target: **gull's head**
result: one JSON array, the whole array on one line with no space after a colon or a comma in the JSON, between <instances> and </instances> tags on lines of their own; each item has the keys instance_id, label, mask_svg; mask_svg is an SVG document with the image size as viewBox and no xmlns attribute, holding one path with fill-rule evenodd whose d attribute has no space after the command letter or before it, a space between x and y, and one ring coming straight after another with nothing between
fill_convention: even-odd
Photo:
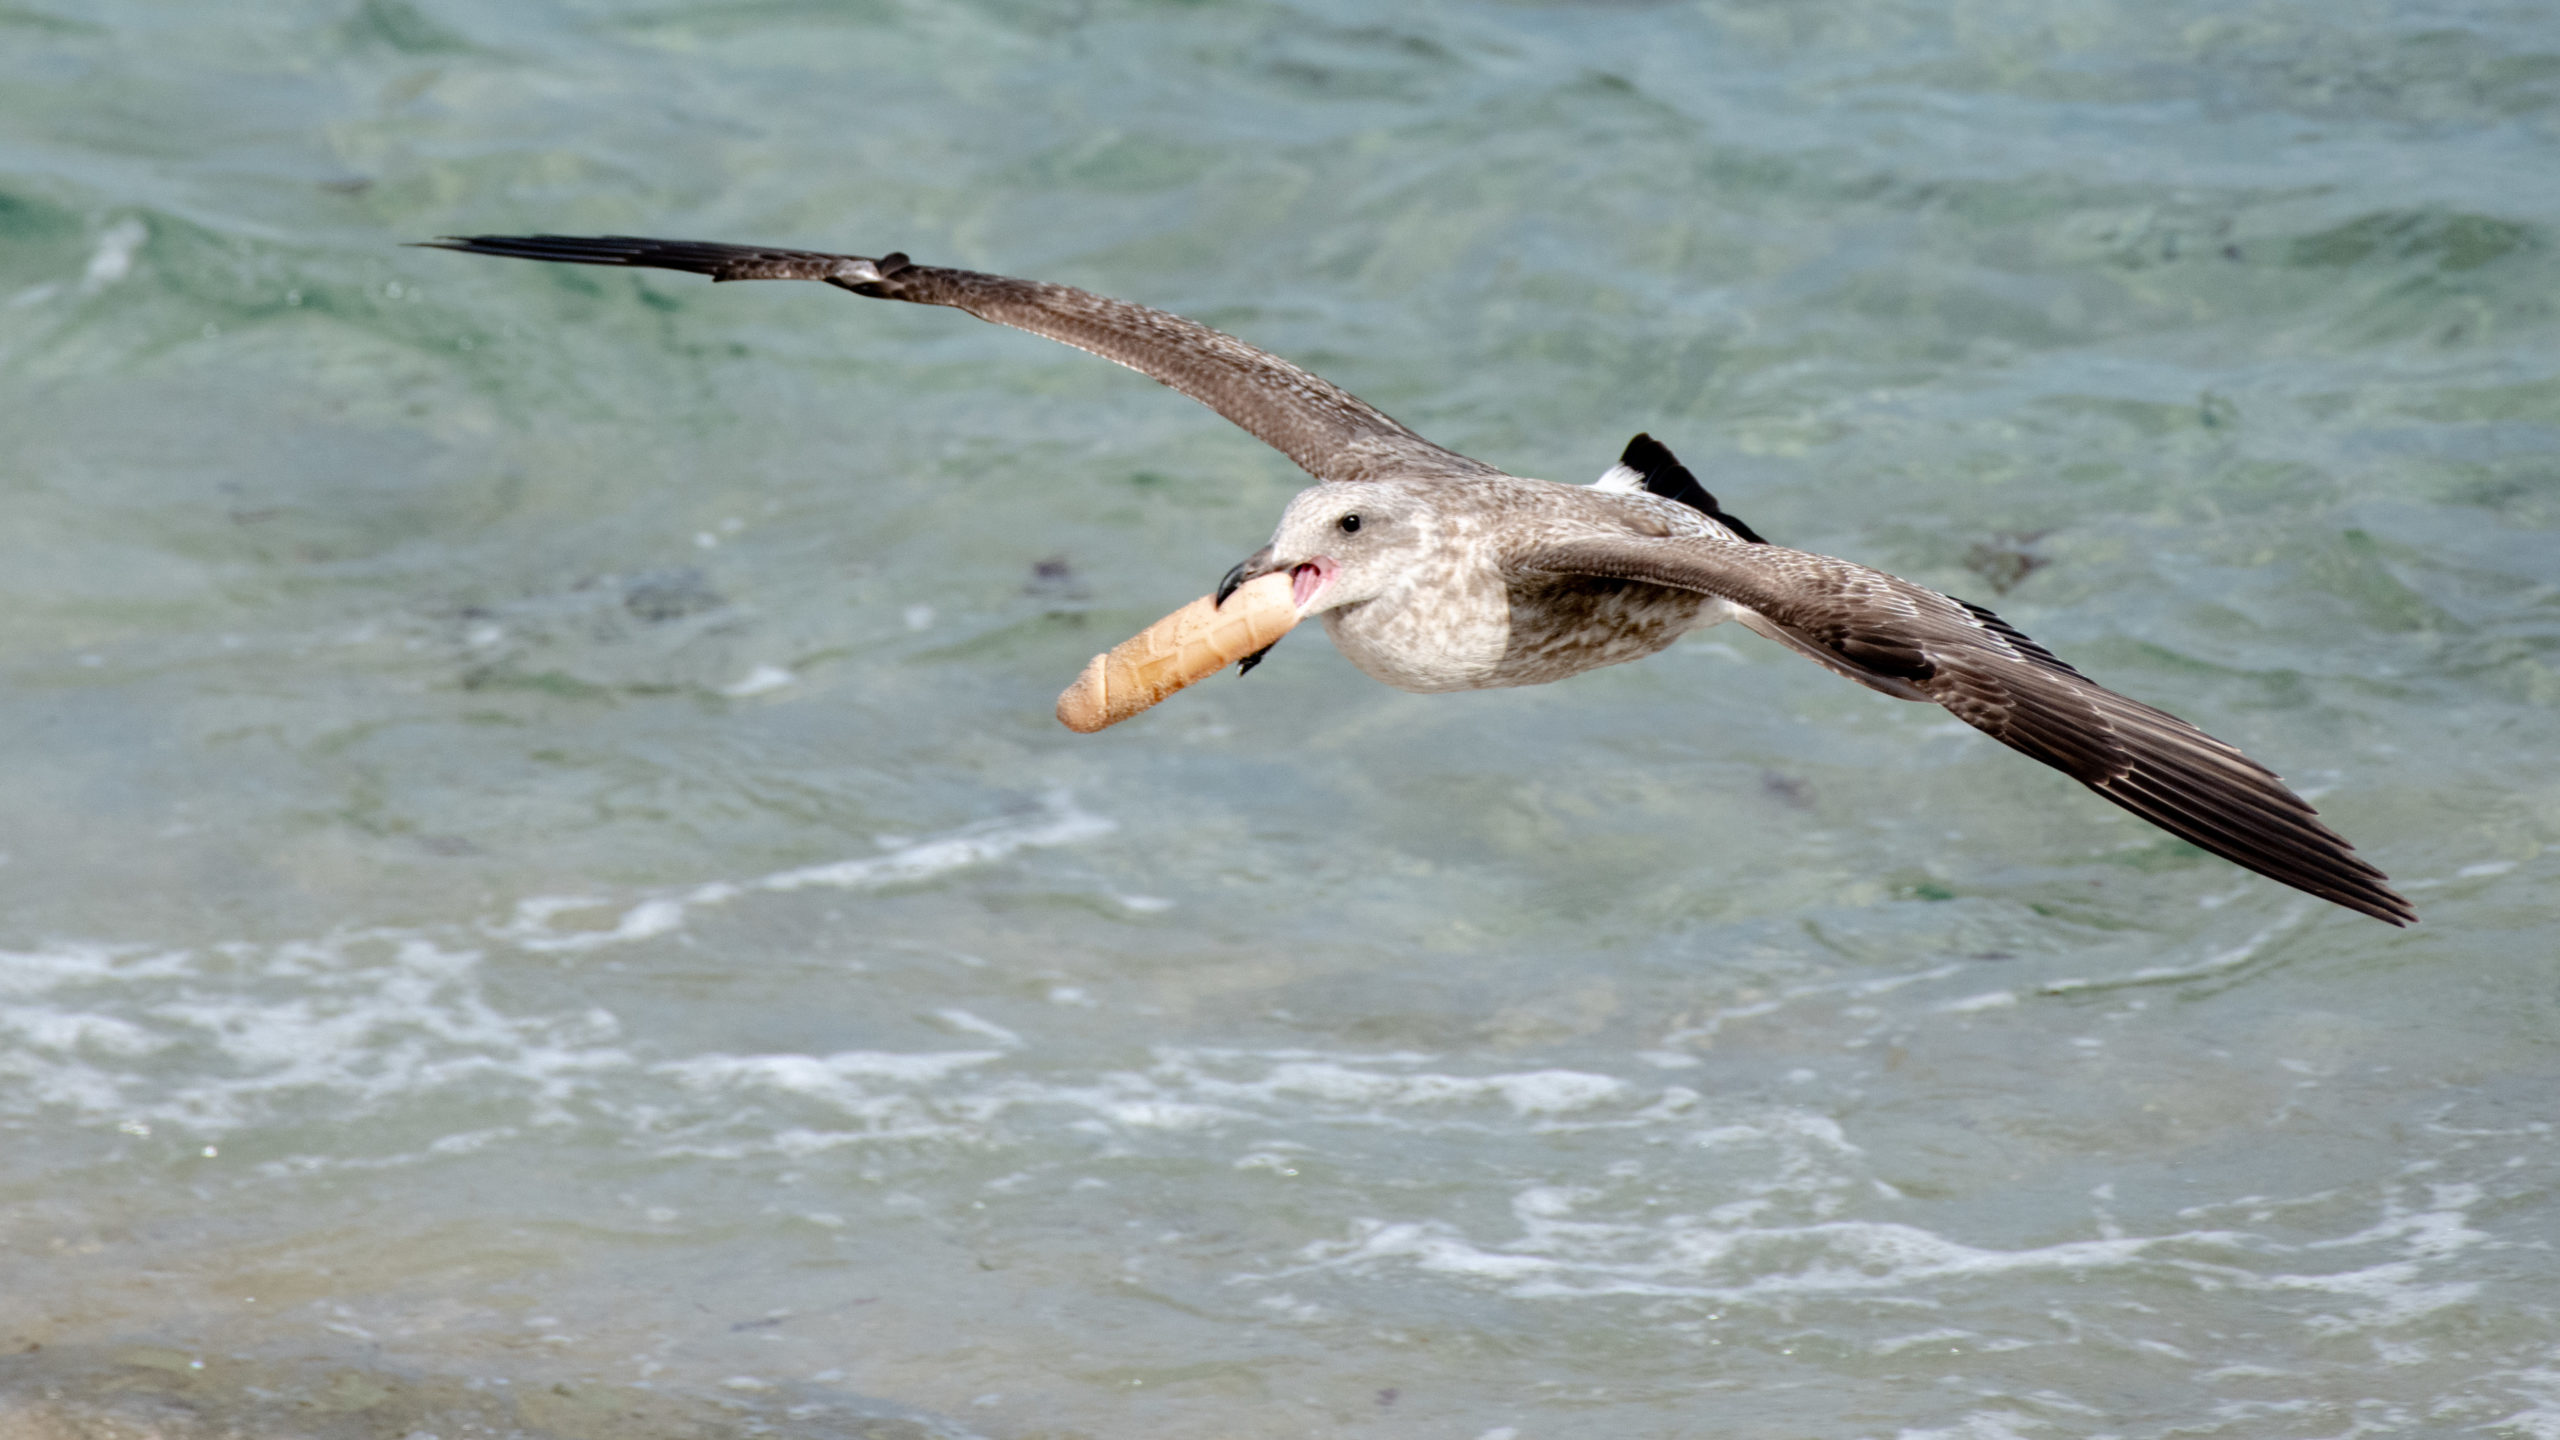
<instances>
[{"instance_id":1,"label":"gull's head","mask_svg":"<svg viewBox=\"0 0 2560 1440\"><path fill-rule=\"evenodd\" d=\"M1218 591L1221 602L1237 585L1273 573L1288 573L1292 578L1292 598L1304 616L1368 602L1392 588L1421 557L1428 543L1428 517L1418 497L1389 482L1321 483L1299 493L1289 504L1270 544L1231 570Z\"/></svg>"}]
</instances>

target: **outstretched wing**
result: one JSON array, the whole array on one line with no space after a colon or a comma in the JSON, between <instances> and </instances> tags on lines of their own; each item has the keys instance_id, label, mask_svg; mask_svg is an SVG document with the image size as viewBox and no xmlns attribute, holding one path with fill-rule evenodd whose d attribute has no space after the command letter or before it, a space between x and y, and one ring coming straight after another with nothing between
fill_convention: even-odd
<instances>
[{"instance_id":1,"label":"outstretched wing","mask_svg":"<svg viewBox=\"0 0 2560 1440\"><path fill-rule=\"evenodd\" d=\"M657 268L707 275L716 281L782 279L819 280L867 296L961 309L982 319L1058 340L1126 366L1198 400L1290 458L1318 480L1359 481L1397 476L1465 478L1499 473L1492 468L1434 445L1345 390L1235 338L1173 314L1057 285L962 270L913 265L902 253L873 258L804 251L631 237L449 236L428 246L467 253L599 265Z\"/></svg>"},{"instance_id":2,"label":"outstretched wing","mask_svg":"<svg viewBox=\"0 0 2560 1440\"><path fill-rule=\"evenodd\" d=\"M2252 871L2396 926L2415 920L2415 910L2274 773L2180 719L2111 691L2090 680L1991 612L1871 569L1807 552L1716 539L1627 537L1564 543L1513 562L1524 571L1637 580L1721 597L1745 609L1744 623L1871 687L1906 698L1934 701L1993 738L2065 773L2136 816Z\"/></svg>"}]
</instances>

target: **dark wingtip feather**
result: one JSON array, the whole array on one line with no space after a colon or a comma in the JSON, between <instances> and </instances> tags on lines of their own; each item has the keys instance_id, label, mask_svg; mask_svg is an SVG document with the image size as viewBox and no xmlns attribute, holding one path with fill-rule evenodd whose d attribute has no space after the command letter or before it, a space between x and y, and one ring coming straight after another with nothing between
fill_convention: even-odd
<instances>
[{"instance_id":1,"label":"dark wingtip feather","mask_svg":"<svg viewBox=\"0 0 2560 1440\"><path fill-rule=\"evenodd\" d=\"M1986 608L1950 599L2010 663L1988 666L1959 648L1926 647L1938 671L1928 679L1934 697L2006 745L2067 773L2097 794L2161 829L2253 872L2397 927L2415 922L2415 907L2389 888L2388 877L2361 857L2272 771L2182 719L2093 682Z\"/></svg>"},{"instance_id":2,"label":"dark wingtip feather","mask_svg":"<svg viewBox=\"0 0 2560 1440\"><path fill-rule=\"evenodd\" d=\"M1638 473L1649 493L1692 507L1710 516L1746 542L1763 545L1767 542L1740 519L1721 509L1716 499L1673 454L1667 446L1642 431L1630 440L1621 455L1618 463Z\"/></svg>"},{"instance_id":3,"label":"dark wingtip feather","mask_svg":"<svg viewBox=\"0 0 2560 1440\"><path fill-rule=\"evenodd\" d=\"M710 242L614 235L583 237L542 234L526 236L490 235L445 236L417 245L471 254L588 265L662 269L708 276L715 280L830 278L839 263L853 258L826 253Z\"/></svg>"},{"instance_id":4,"label":"dark wingtip feather","mask_svg":"<svg viewBox=\"0 0 2560 1440\"><path fill-rule=\"evenodd\" d=\"M2149 712L2176 728L2169 737L2146 736L2127 721L2129 704L2115 713L2119 739L2131 752L2130 765L2116 775L2084 781L2096 793L2169 832L2256 873L2396 927L2416 921L2415 907L2389 887L2388 876L2357 854L2352 844L2320 821L2315 810L2283 784L2281 778L2234 751L2209 761L2190 751L2190 737L2210 739L2160 712Z\"/></svg>"},{"instance_id":5,"label":"dark wingtip feather","mask_svg":"<svg viewBox=\"0 0 2560 1440\"><path fill-rule=\"evenodd\" d=\"M2314 821L2298 820L2288 825L2272 825L2250 816L2234 814L2231 806L2203 806L2168 785L2121 781L2108 786L2091 786L2097 793L2164 830L2244 868L2313 896L2402 928L2418 919L2414 906L2388 887L2386 876L2354 854L2352 845Z\"/></svg>"}]
</instances>

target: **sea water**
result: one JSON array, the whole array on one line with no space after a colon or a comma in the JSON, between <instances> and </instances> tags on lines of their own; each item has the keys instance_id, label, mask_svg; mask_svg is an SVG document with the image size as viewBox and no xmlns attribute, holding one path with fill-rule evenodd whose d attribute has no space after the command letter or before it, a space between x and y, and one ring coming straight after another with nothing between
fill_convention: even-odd
<instances>
[{"instance_id":1,"label":"sea water","mask_svg":"<svg viewBox=\"0 0 2560 1440\"><path fill-rule=\"evenodd\" d=\"M2560 1437L2560 916L2560 19L2510 3L1459 4L604 0L11 0L0 26L0 1434L1303 1436ZM1086 355L968 319L825 291L473 259L400 245L473 231L654 234L834 248L1060 280L1191 314L1316 368L1438 441L1518 473L1587 482L1648 430L1759 531L1985 602L2104 682L2188 717L2282 771L2420 907L2405 933L2307 898L2175 842L1932 709L1871 695L1737 630L1550 688L1415 698L1368 683L1310 632L1104 736L1068 734L1048 708L1089 655L1200 593L1261 541L1302 475L1203 409Z\"/></svg>"}]
</instances>

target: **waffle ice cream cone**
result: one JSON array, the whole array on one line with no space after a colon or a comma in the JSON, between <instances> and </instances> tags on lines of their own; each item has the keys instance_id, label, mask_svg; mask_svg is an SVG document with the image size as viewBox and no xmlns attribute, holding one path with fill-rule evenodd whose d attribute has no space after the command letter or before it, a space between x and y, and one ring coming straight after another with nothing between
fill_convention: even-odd
<instances>
[{"instance_id":1,"label":"waffle ice cream cone","mask_svg":"<svg viewBox=\"0 0 2560 1440\"><path fill-rule=\"evenodd\" d=\"M1288 573L1263 576L1236 589L1222 607L1210 596L1192 602L1093 660L1058 700L1056 715L1070 729L1089 734L1132 717L1201 679L1278 641L1301 617L1292 596L1293 582Z\"/></svg>"}]
</instances>

